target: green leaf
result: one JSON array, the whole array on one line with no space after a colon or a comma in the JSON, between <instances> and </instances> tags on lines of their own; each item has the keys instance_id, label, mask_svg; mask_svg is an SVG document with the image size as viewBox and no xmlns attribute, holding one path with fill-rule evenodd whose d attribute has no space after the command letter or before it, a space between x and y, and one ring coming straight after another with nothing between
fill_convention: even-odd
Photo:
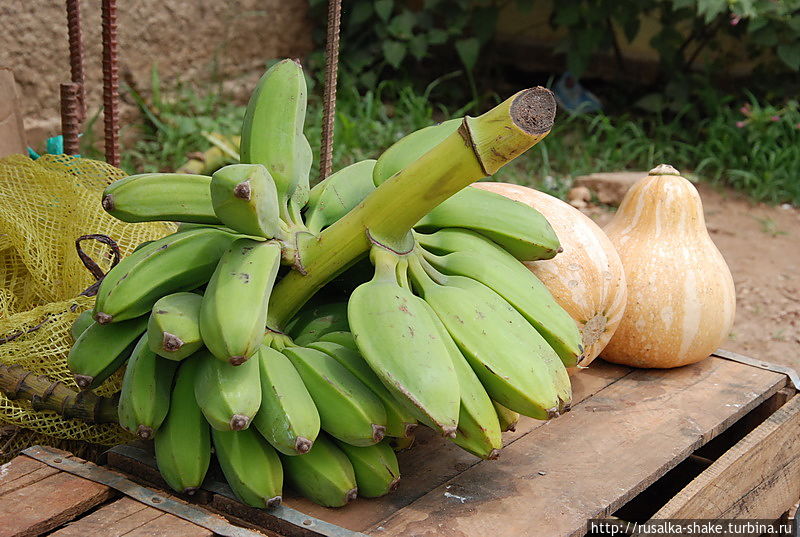
<instances>
[{"instance_id":1,"label":"green leaf","mask_svg":"<svg viewBox=\"0 0 800 537\"><path fill-rule=\"evenodd\" d=\"M375 12L376 12L382 21L387 22L390 16L393 9L394 4L394 0L375 0L374 5Z\"/></svg>"},{"instance_id":2,"label":"green leaf","mask_svg":"<svg viewBox=\"0 0 800 537\"><path fill-rule=\"evenodd\" d=\"M640 27L640 20L638 15L630 17L623 23L623 30L626 38L630 43L635 39L638 34Z\"/></svg>"},{"instance_id":3,"label":"green leaf","mask_svg":"<svg viewBox=\"0 0 800 537\"><path fill-rule=\"evenodd\" d=\"M428 46L428 42L427 38L423 35L414 35L408 43L408 48L410 53L418 60L423 59L427 54Z\"/></svg>"},{"instance_id":4,"label":"green leaf","mask_svg":"<svg viewBox=\"0 0 800 537\"><path fill-rule=\"evenodd\" d=\"M351 27L356 27L369 19L373 12L373 6L368 2L357 2L354 6L346 15L347 24Z\"/></svg>"},{"instance_id":5,"label":"green leaf","mask_svg":"<svg viewBox=\"0 0 800 537\"><path fill-rule=\"evenodd\" d=\"M408 10L404 10L402 13L392 18L387 27L390 34L397 38L405 40L410 39L416 19L414 14Z\"/></svg>"},{"instance_id":6,"label":"green leaf","mask_svg":"<svg viewBox=\"0 0 800 537\"><path fill-rule=\"evenodd\" d=\"M702 17L704 17L706 23L709 23L719 15L728 10L728 4L727 0L698 0L697 4L698 14Z\"/></svg>"},{"instance_id":7,"label":"green leaf","mask_svg":"<svg viewBox=\"0 0 800 537\"><path fill-rule=\"evenodd\" d=\"M432 45L437 45L442 44L446 42L448 38L448 33L442 29L436 28L429 31L427 37L428 43Z\"/></svg>"},{"instance_id":8,"label":"green leaf","mask_svg":"<svg viewBox=\"0 0 800 537\"><path fill-rule=\"evenodd\" d=\"M788 44L782 44L777 47L777 55L785 64L795 71L800 70L800 41L795 41L794 43Z\"/></svg>"},{"instance_id":9,"label":"green leaf","mask_svg":"<svg viewBox=\"0 0 800 537\"><path fill-rule=\"evenodd\" d=\"M516 6L518 10L524 13L530 12L534 4L534 0L516 0Z\"/></svg>"},{"instance_id":10,"label":"green leaf","mask_svg":"<svg viewBox=\"0 0 800 537\"><path fill-rule=\"evenodd\" d=\"M581 15L580 8L580 4L571 2L567 2L562 4L557 4L558 6L553 17L553 22L559 26L573 26L580 22Z\"/></svg>"},{"instance_id":11,"label":"green leaf","mask_svg":"<svg viewBox=\"0 0 800 537\"><path fill-rule=\"evenodd\" d=\"M459 57L468 71L472 71L476 64L480 49L480 41L476 38L468 38L466 39L461 39L455 42L455 47Z\"/></svg>"},{"instance_id":12,"label":"green leaf","mask_svg":"<svg viewBox=\"0 0 800 537\"><path fill-rule=\"evenodd\" d=\"M385 60L396 69L399 67L406 55L407 51L406 45L400 42L392 40L388 40L384 42L382 47Z\"/></svg>"}]
</instances>

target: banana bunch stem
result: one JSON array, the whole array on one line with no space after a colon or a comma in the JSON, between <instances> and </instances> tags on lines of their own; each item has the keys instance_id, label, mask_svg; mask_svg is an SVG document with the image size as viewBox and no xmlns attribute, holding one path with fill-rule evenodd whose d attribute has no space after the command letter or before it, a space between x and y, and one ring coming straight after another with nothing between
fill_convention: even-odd
<instances>
[{"instance_id":1,"label":"banana bunch stem","mask_svg":"<svg viewBox=\"0 0 800 537\"><path fill-rule=\"evenodd\" d=\"M276 286L270 299L268 327L279 330L316 291L367 253L374 243L403 254L413 249L413 240L409 233L413 225L440 203L475 181L492 174L544 138L551 129L555 113L555 101L548 89L536 87L518 93L479 117L466 117L459 128L426 154L384 182L359 205L340 220L316 236L309 234L298 238L295 267Z\"/></svg>"}]
</instances>

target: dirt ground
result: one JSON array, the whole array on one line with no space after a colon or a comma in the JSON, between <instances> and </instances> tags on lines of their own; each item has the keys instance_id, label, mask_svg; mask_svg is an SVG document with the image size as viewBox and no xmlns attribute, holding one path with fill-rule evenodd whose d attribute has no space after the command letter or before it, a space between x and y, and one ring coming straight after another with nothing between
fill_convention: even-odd
<instances>
[{"instance_id":1,"label":"dirt ground","mask_svg":"<svg viewBox=\"0 0 800 537\"><path fill-rule=\"evenodd\" d=\"M715 243L730 267L736 287L737 303L736 319L732 333L723 347L732 351L775 363L791 366L800 371L800 210L787 205L774 207L755 203L734 192L700 183L698 187L702 198L707 226ZM605 224L613 215L607 212L590 214L601 225Z\"/></svg>"}]
</instances>

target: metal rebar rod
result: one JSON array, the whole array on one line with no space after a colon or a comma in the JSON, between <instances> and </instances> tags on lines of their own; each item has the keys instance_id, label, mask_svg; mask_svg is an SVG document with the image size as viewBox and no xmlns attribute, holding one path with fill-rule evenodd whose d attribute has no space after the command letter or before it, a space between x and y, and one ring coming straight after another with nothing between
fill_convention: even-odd
<instances>
[{"instance_id":1,"label":"metal rebar rod","mask_svg":"<svg viewBox=\"0 0 800 537\"><path fill-rule=\"evenodd\" d=\"M71 81L79 85L78 90L79 118L81 122L85 120L86 114L85 89L84 52L81 27L80 0L66 0L67 23L69 40L69 52L71 76Z\"/></svg>"},{"instance_id":2,"label":"metal rebar rod","mask_svg":"<svg viewBox=\"0 0 800 537\"><path fill-rule=\"evenodd\" d=\"M326 71L324 91L324 103L320 155L320 181L324 180L331 173L335 117L336 91L338 67L339 43L341 12L341 0L329 0L328 13L326 47Z\"/></svg>"},{"instance_id":3,"label":"metal rebar rod","mask_svg":"<svg viewBox=\"0 0 800 537\"><path fill-rule=\"evenodd\" d=\"M70 155L75 155L80 152L79 148L80 116L79 91L80 85L73 82L69 83L61 83L60 88L61 128L64 142L64 153Z\"/></svg>"},{"instance_id":4,"label":"metal rebar rod","mask_svg":"<svg viewBox=\"0 0 800 537\"><path fill-rule=\"evenodd\" d=\"M106 161L117 168L120 164L119 137L119 79L116 0L102 0L101 16L102 22L102 33L103 55L102 61L103 77L104 129L105 135L105 151Z\"/></svg>"}]
</instances>

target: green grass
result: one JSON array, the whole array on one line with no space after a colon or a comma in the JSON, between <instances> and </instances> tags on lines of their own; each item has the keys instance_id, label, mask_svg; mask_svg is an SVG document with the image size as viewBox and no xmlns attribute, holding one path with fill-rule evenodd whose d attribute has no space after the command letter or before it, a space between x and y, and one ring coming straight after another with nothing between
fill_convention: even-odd
<instances>
[{"instance_id":1,"label":"green grass","mask_svg":"<svg viewBox=\"0 0 800 537\"><path fill-rule=\"evenodd\" d=\"M711 116L689 121L687 110L667 119L658 114L610 116L571 116L559 112L554 130L545 140L496 175L495 180L533 186L563 197L575 176L598 171L647 170L661 163L669 163L685 173L692 173L709 181L730 186L760 201L800 205L800 112L796 100L779 107L760 104L752 96L745 108L730 104L730 97L721 100ZM232 105L210 90L200 94L193 88L177 87L163 94L158 77L155 73L147 100L129 89L130 94L143 110L144 122L130 127L138 130L137 141L123 152L123 168L132 173L175 169L186 160L187 153L207 149L210 145L201 132L237 134L245 107ZM431 95L437 81L420 94L409 87L386 82L362 95L343 83L337 101L334 153L334 170L363 159L374 158L405 134L436 122L463 114L470 104L459 110L432 103ZM312 94L309 100L306 133L316 156L311 183L316 181L322 114L321 98ZM87 136L86 145L94 142Z\"/></svg>"}]
</instances>

